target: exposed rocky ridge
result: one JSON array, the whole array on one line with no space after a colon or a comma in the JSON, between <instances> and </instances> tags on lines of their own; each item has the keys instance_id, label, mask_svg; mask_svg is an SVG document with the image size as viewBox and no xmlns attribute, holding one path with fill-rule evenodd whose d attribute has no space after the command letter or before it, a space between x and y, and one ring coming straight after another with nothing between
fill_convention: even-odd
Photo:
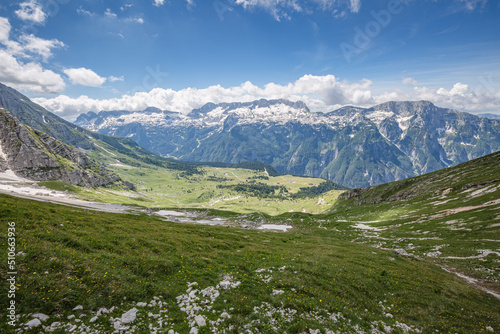
<instances>
[{"instance_id":1,"label":"exposed rocky ridge","mask_svg":"<svg viewBox=\"0 0 500 334\"><path fill-rule=\"evenodd\" d=\"M427 173L492 153L500 149L500 121L481 117L466 113L438 107L427 101L405 102L389 102L369 108L346 107L327 113L311 113L304 103L281 100L261 100L247 103L210 103L186 115L155 109L139 112L124 111L82 114L75 123L99 133L130 138L142 146L158 154L188 161L214 161L235 163L255 160L274 166L279 172L327 178L339 184L350 187L364 187L389 182Z\"/></svg>"},{"instance_id":2,"label":"exposed rocky ridge","mask_svg":"<svg viewBox=\"0 0 500 334\"><path fill-rule=\"evenodd\" d=\"M48 111L39 105L34 103L24 95L13 89L0 83L0 107L9 110L21 123L43 132L69 145L85 149L89 149L93 147L93 140L89 137L91 133L87 130L79 127L59 117Z\"/></svg>"},{"instance_id":3,"label":"exposed rocky ridge","mask_svg":"<svg viewBox=\"0 0 500 334\"><path fill-rule=\"evenodd\" d=\"M42 181L57 180L76 185L94 187L107 185L121 181L120 177L94 161L74 147L69 146L40 131L20 123L8 110L0 109L0 171L12 170L17 175L35 181Z\"/></svg>"}]
</instances>

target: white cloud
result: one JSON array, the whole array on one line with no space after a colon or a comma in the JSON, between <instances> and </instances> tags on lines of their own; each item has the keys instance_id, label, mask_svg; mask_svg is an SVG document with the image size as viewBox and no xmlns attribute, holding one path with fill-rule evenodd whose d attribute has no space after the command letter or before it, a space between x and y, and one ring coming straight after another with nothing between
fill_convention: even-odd
<instances>
[{"instance_id":1,"label":"white cloud","mask_svg":"<svg viewBox=\"0 0 500 334\"><path fill-rule=\"evenodd\" d=\"M83 68L75 68L65 69L64 72L70 79L73 84L84 85L82 86L98 87L102 85L106 80L106 78L101 77L93 71L82 67Z\"/></svg>"},{"instance_id":2,"label":"white cloud","mask_svg":"<svg viewBox=\"0 0 500 334\"><path fill-rule=\"evenodd\" d=\"M154 0L154 6L160 7L160 6L164 5L165 1L166 0Z\"/></svg>"},{"instance_id":3,"label":"white cloud","mask_svg":"<svg viewBox=\"0 0 500 334\"><path fill-rule=\"evenodd\" d=\"M124 81L124 77L122 76L119 77L111 76L107 78L108 81L113 82L120 81Z\"/></svg>"},{"instance_id":4,"label":"white cloud","mask_svg":"<svg viewBox=\"0 0 500 334\"><path fill-rule=\"evenodd\" d=\"M405 85L413 87L417 86L418 84L417 80L414 80L416 79L409 77L407 77L402 79L402 83Z\"/></svg>"},{"instance_id":5,"label":"white cloud","mask_svg":"<svg viewBox=\"0 0 500 334\"><path fill-rule=\"evenodd\" d=\"M189 9L193 9L191 8L195 7L196 4L195 4L194 0L186 0L187 2L187 8Z\"/></svg>"},{"instance_id":6,"label":"white cloud","mask_svg":"<svg viewBox=\"0 0 500 334\"><path fill-rule=\"evenodd\" d=\"M303 101L314 111L328 111L346 104L365 105L371 105L374 101L371 91L372 82L365 79L357 83L351 84L345 81L339 81L334 75L320 76L305 75L293 83L285 85L270 83L262 87L257 86L248 81L236 87L225 88L219 85L212 86L202 89L188 88L177 91L170 89L155 88L148 92L139 92L132 95L124 95L119 98L100 100L94 99L84 96L73 98L63 95L51 99L41 98L35 101L64 117L73 118L82 112L108 110L142 110L151 106L162 109L186 113L209 102L219 103L224 102L234 102L251 101L262 98L273 99L285 98L294 101Z\"/></svg>"},{"instance_id":7,"label":"white cloud","mask_svg":"<svg viewBox=\"0 0 500 334\"><path fill-rule=\"evenodd\" d=\"M17 89L43 93L60 93L65 87L65 83L63 78L58 74L50 70L45 69L37 62L32 60L35 57L40 57L46 61L52 54L52 49L65 46L63 43L55 39L51 40L47 40L31 35L21 35L17 41L10 40L10 34L11 26L8 19L0 17L0 78L1 82ZM21 61L23 58L30 61Z\"/></svg>"},{"instance_id":8,"label":"white cloud","mask_svg":"<svg viewBox=\"0 0 500 334\"><path fill-rule=\"evenodd\" d=\"M21 35L20 40L23 50L42 57L45 62L52 55L52 49L57 48L65 47L64 43L56 39L48 40L43 39L35 36L31 34L32 35Z\"/></svg>"},{"instance_id":9,"label":"white cloud","mask_svg":"<svg viewBox=\"0 0 500 334\"><path fill-rule=\"evenodd\" d=\"M143 18L139 17L132 17L134 18L129 18L125 20L127 21L140 24L144 24L144 22L145 22Z\"/></svg>"},{"instance_id":10,"label":"white cloud","mask_svg":"<svg viewBox=\"0 0 500 334\"><path fill-rule=\"evenodd\" d=\"M81 6L77 9L77 13L80 15L84 15L91 16L91 17L95 15L96 14L91 12L87 10L86 10Z\"/></svg>"},{"instance_id":11,"label":"white cloud","mask_svg":"<svg viewBox=\"0 0 500 334\"><path fill-rule=\"evenodd\" d=\"M105 16L112 18L116 18L117 16L118 15L113 12L108 8L107 8L104 14L105 14Z\"/></svg>"},{"instance_id":12,"label":"white cloud","mask_svg":"<svg viewBox=\"0 0 500 334\"><path fill-rule=\"evenodd\" d=\"M10 23L8 19L3 17L0 17L0 43L5 42L9 40L9 38L11 27Z\"/></svg>"},{"instance_id":13,"label":"white cloud","mask_svg":"<svg viewBox=\"0 0 500 334\"><path fill-rule=\"evenodd\" d=\"M134 6L133 4L124 4L124 5L120 7L121 12L122 11L126 11L125 10Z\"/></svg>"},{"instance_id":14,"label":"white cloud","mask_svg":"<svg viewBox=\"0 0 500 334\"><path fill-rule=\"evenodd\" d=\"M47 18L47 14L43 10L42 5L38 4L36 0L31 0L24 2L20 3L20 9L16 10L15 13L21 20L30 21L34 23L43 24Z\"/></svg>"},{"instance_id":15,"label":"white cloud","mask_svg":"<svg viewBox=\"0 0 500 334\"><path fill-rule=\"evenodd\" d=\"M471 11L475 10L478 5L482 8L485 6L488 0L458 0L458 2L462 4L467 10Z\"/></svg>"},{"instance_id":16,"label":"white cloud","mask_svg":"<svg viewBox=\"0 0 500 334\"><path fill-rule=\"evenodd\" d=\"M312 13L311 7L315 6L324 11L331 11L335 17L341 17L346 15L346 9L353 13L358 13L361 6L361 0L309 0L305 1L293 0L235 0L235 5L240 5L245 9L251 10L255 8L264 10L272 14L276 20L280 21L282 18L289 19L294 12L301 12Z\"/></svg>"},{"instance_id":17,"label":"white cloud","mask_svg":"<svg viewBox=\"0 0 500 334\"><path fill-rule=\"evenodd\" d=\"M53 54L52 49L60 48L65 46L65 44L57 39L47 40L37 37L31 34L32 35L21 35L17 41L7 40L2 42L0 39L0 42L6 46L8 53L16 57L31 58L41 57L42 61L47 61Z\"/></svg>"},{"instance_id":18,"label":"white cloud","mask_svg":"<svg viewBox=\"0 0 500 334\"><path fill-rule=\"evenodd\" d=\"M33 91L43 93L60 93L65 87L64 81L60 75L50 70L43 69L41 65L34 62L24 63L20 62L12 55L5 51L0 49L0 76L2 83L11 86L16 89Z\"/></svg>"},{"instance_id":19,"label":"white cloud","mask_svg":"<svg viewBox=\"0 0 500 334\"><path fill-rule=\"evenodd\" d=\"M304 101L312 111L327 112L348 105L366 107L393 100L397 101L428 100L439 106L453 108L465 111L500 110L500 92L496 93L480 94L474 92L466 85L458 83L448 90L443 88L437 90L425 87L415 87L409 93L396 89L378 94L373 93L374 83L367 79L352 83L340 80L332 75L321 76L305 75L294 82L283 85L272 83L261 86L257 86L248 81L238 86L226 88L219 85L211 86L203 89L187 88L176 91L171 89L155 88L148 92L139 92L117 98L100 100L84 96L73 98L63 95L53 98L39 98L34 100L48 109L70 119L74 118L81 113L90 111L113 110L127 110L136 111L143 110L148 107L155 107L165 110L187 113L193 109L198 108L209 102L217 103L226 102L247 102L262 98L271 99L278 99L282 98L294 101Z\"/></svg>"},{"instance_id":20,"label":"white cloud","mask_svg":"<svg viewBox=\"0 0 500 334\"><path fill-rule=\"evenodd\" d=\"M350 5L351 3L350 10L354 13L358 13L361 7L361 0L350 0Z\"/></svg>"}]
</instances>

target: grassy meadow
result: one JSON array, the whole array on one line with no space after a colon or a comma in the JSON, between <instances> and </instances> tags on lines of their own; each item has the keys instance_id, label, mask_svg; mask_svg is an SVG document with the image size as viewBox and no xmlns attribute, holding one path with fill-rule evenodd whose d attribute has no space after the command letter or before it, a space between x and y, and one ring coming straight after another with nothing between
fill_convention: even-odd
<instances>
[{"instance_id":1,"label":"grassy meadow","mask_svg":"<svg viewBox=\"0 0 500 334\"><path fill-rule=\"evenodd\" d=\"M295 227L290 233L280 233L224 227L171 223L159 217L142 214L112 214L38 202L0 195L0 242L5 249L8 222L16 222L18 287L16 298L21 324L27 323L30 313L41 312L51 317L42 324L48 327L55 322L62 323L53 333L66 333L75 326L75 332L113 332L109 317L117 318L134 307L138 309L137 318L127 332L190 333L194 319L179 302L194 286L201 301L205 298L201 293L217 286L220 295L204 304L198 312L208 323L199 327L200 333L254 333L300 333L318 329L322 333L368 333L389 331L388 326L395 333L415 332L430 333L482 333L488 328L500 330L500 301L427 261L400 256L391 251L369 247L354 240L361 232L339 223L323 228L329 222L307 214L291 213L279 217L266 217L271 221L285 221ZM236 287L225 289L220 287L222 281L239 282ZM6 273L6 252L1 252L2 276ZM149 303L162 300L161 306L137 306L137 302ZM91 320L102 307L114 310ZM1 332L15 332L2 320ZM33 328L26 333L39 333L41 328ZM83 305L82 311L71 311L77 305ZM7 291L7 283L2 279L2 290ZM6 309L7 300L2 298L2 310ZM227 213L228 218L239 215Z\"/></svg>"}]
</instances>

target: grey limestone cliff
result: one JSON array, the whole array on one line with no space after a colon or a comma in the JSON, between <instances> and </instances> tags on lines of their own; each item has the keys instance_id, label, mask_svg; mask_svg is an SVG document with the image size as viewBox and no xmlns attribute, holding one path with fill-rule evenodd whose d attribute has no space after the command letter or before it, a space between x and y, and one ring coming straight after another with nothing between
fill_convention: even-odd
<instances>
[{"instance_id":1,"label":"grey limestone cliff","mask_svg":"<svg viewBox=\"0 0 500 334\"><path fill-rule=\"evenodd\" d=\"M107 185L122 181L119 177L91 159L84 153L73 147L63 143L44 133L29 126L23 124L6 109L0 109L0 171L12 170L17 175L35 181L42 181L57 180L76 185L94 187Z\"/></svg>"}]
</instances>

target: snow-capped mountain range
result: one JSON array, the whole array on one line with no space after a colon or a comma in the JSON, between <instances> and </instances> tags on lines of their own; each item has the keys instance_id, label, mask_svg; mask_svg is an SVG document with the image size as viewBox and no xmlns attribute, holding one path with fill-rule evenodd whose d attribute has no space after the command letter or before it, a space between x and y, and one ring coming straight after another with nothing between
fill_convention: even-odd
<instances>
[{"instance_id":1,"label":"snow-capped mountain range","mask_svg":"<svg viewBox=\"0 0 500 334\"><path fill-rule=\"evenodd\" d=\"M185 115L174 112L150 108L140 112L122 111L103 111L97 114L92 112L80 115L75 123L88 129L104 134L131 138L140 145L158 154L184 160L199 161L238 162L256 160L273 165L282 173L324 177L340 184L351 187L363 187L401 179L433 171L485 155L500 149L500 121L477 116L471 114L437 107L428 101L410 102L389 102L369 108L346 107L327 113L314 113L303 103L284 100L260 100L246 103L210 103Z\"/></svg>"}]
</instances>

